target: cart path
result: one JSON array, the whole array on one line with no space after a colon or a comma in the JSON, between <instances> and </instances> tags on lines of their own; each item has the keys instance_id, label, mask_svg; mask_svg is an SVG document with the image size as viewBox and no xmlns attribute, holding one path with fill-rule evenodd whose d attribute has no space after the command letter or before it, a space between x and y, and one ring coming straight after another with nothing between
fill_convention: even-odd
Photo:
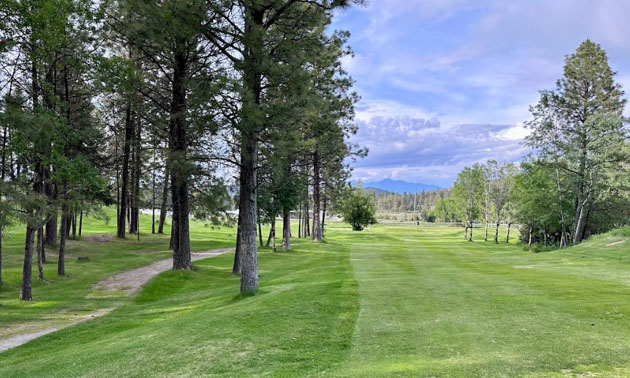
<instances>
[{"instance_id":1,"label":"cart path","mask_svg":"<svg viewBox=\"0 0 630 378\"><path fill-rule=\"evenodd\" d=\"M130 270L105 278L94 285L93 289L102 292L122 292L129 296L133 295L139 291L143 285L159 274L172 268L172 259L165 259L153 263L146 266ZM99 309L73 318L63 325L34 332L17 335L7 339L0 340L0 353L24 344L30 341L50 333L81 323L85 321L103 316L119 307L115 307ZM225 253L231 252L235 248L221 248L207 251L191 253L191 260L194 261L218 256Z\"/></svg>"}]
</instances>

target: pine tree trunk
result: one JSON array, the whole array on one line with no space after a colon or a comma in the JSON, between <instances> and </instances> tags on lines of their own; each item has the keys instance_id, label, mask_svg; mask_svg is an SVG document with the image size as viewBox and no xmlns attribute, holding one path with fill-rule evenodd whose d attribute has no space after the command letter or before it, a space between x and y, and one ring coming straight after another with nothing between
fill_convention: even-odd
<instances>
[{"instance_id":1,"label":"pine tree trunk","mask_svg":"<svg viewBox=\"0 0 630 378\"><path fill-rule=\"evenodd\" d=\"M325 236L325 222L327 206L327 199L325 195L323 197L323 208L322 212L321 229L321 234L322 240Z\"/></svg>"},{"instance_id":2,"label":"pine tree trunk","mask_svg":"<svg viewBox=\"0 0 630 378\"><path fill-rule=\"evenodd\" d=\"M77 223L76 220L76 212L77 211L73 210L72 215L72 239L75 240L76 240Z\"/></svg>"},{"instance_id":3,"label":"pine tree trunk","mask_svg":"<svg viewBox=\"0 0 630 378\"><path fill-rule=\"evenodd\" d=\"M283 228L282 247L284 251L289 251L291 248L291 223L290 212L287 206L283 210Z\"/></svg>"},{"instance_id":4,"label":"pine tree trunk","mask_svg":"<svg viewBox=\"0 0 630 378\"><path fill-rule=\"evenodd\" d=\"M310 220L309 205L309 201L308 194L305 203L304 225L304 237L310 237Z\"/></svg>"},{"instance_id":5,"label":"pine tree trunk","mask_svg":"<svg viewBox=\"0 0 630 378\"><path fill-rule=\"evenodd\" d=\"M23 267L21 292L20 299L23 300L32 300L32 285L31 287L33 247L34 236L36 229L28 224L26 228L25 243L25 250Z\"/></svg>"},{"instance_id":6,"label":"pine tree trunk","mask_svg":"<svg viewBox=\"0 0 630 378\"><path fill-rule=\"evenodd\" d=\"M44 230L43 225L37 229L37 261L38 275L38 279L43 281L44 279L43 265L44 247Z\"/></svg>"},{"instance_id":7,"label":"pine tree trunk","mask_svg":"<svg viewBox=\"0 0 630 378\"><path fill-rule=\"evenodd\" d=\"M172 179L173 223L175 230L172 235L173 249L173 269L191 269L191 262L189 228L189 205L188 190L189 178L186 167L178 167L187 163L187 134L186 113L187 109L185 80L187 76L187 60L183 47L175 52L175 63L172 78L172 90L170 136L171 146L175 161L171 161L170 170Z\"/></svg>"},{"instance_id":8,"label":"pine tree trunk","mask_svg":"<svg viewBox=\"0 0 630 378\"><path fill-rule=\"evenodd\" d=\"M313 226L312 239L318 242L322 240L322 233L320 221L320 202L321 198L320 193L320 168L319 153L316 149L313 155Z\"/></svg>"},{"instance_id":9,"label":"pine tree trunk","mask_svg":"<svg viewBox=\"0 0 630 378\"><path fill-rule=\"evenodd\" d=\"M257 219L258 233L257 233L259 240L260 246L262 249L263 245L263 239L262 232L260 214L258 210Z\"/></svg>"},{"instance_id":10,"label":"pine tree trunk","mask_svg":"<svg viewBox=\"0 0 630 378\"><path fill-rule=\"evenodd\" d=\"M242 270L241 269L242 265L241 260L241 221L240 210L237 222L237 228L236 243L235 254L234 258L232 274L235 275L240 275Z\"/></svg>"},{"instance_id":11,"label":"pine tree trunk","mask_svg":"<svg viewBox=\"0 0 630 378\"><path fill-rule=\"evenodd\" d=\"M132 183L133 190L130 225L130 233L138 233L139 216L140 196L141 159L141 126L139 120L134 121L134 130L135 134L133 138L133 159L134 163L133 170L133 185Z\"/></svg>"},{"instance_id":12,"label":"pine tree trunk","mask_svg":"<svg viewBox=\"0 0 630 378\"><path fill-rule=\"evenodd\" d=\"M168 186L169 178L168 169L165 168L165 177L162 194L162 200L160 208L159 224L158 229L158 234L164 234L164 225L166 218L167 212L168 190Z\"/></svg>"},{"instance_id":13,"label":"pine tree trunk","mask_svg":"<svg viewBox=\"0 0 630 378\"><path fill-rule=\"evenodd\" d=\"M126 110L125 119L125 137L123 151L122 174L122 179L120 201L120 211L117 226L117 238L125 238L126 234L126 223L128 199L129 171L129 161L131 149L131 141L133 134L133 127L131 115L131 105L128 105Z\"/></svg>"},{"instance_id":14,"label":"pine tree trunk","mask_svg":"<svg viewBox=\"0 0 630 378\"><path fill-rule=\"evenodd\" d=\"M241 213L241 252L241 292L244 293L254 291L258 289L258 274L256 230L257 218L256 170L258 149L257 142L257 138L253 135L247 135L244 133L242 137L241 146L240 196L239 197Z\"/></svg>"},{"instance_id":15,"label":"pine tree trunk","mask_svg":"<svg viewBox=\"0 0 630 378\"><path fill-rule=\"evenodd\" d=\"M299 205L298 218L298 238L301 238L302 236L302 204Z\"/></svg>"},{"instance_id":16,"label":"pine tree trunk","mask_svg":"<svg viewBox=\"0 0 630 378\"><path fill-rule=\"evenodd\" d=\"M272 220L271 230L272 234L273 246L273 252L276 252L276 224L275 215L274 218Z\"/></svg>"},{"instance_id":17,"label":"pine tree trunk","mask_svg":"<svg viewBox=\"0 0 630 378\"><path fill-rule=\"evenodd\" d=\"M65 250L67 235L66 229L68 224L67 219L69 215L68 212L67 205L63 204L62 207L61 225L60 236L59 248L58 259L58 264L57 268L59 277L65 275Z\"/></svg>"}]
</instances>

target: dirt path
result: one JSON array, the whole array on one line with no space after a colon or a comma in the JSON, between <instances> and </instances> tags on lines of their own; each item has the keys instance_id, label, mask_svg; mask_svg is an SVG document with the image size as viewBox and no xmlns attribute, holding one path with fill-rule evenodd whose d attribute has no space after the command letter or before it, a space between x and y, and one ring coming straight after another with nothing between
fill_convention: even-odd
<instances>
[{"instance_id":1,"label":"dirt path","mask_svg":"<svg viewBox=\"0 0 630 378\"><path fill-rule=\"evenodd\" d=\"M93 288L95 291L108 292L116 292L120 291L130 296L138 292L143 285L159 274L172 268L172 259L167 259L155 262L146 266L130 270L111 276L95 284ZM118 307L100 309L86 314L78 316L59 326L45 329L34 332L21 334L0 341L0 353L24 344L41 336L81 323L85 321L103 316L116 309ZM229 252L233 251L233 248L223 248L200 252L193 252L191 257L193 261L217 256Z\"/></svg>"}]
</instances>

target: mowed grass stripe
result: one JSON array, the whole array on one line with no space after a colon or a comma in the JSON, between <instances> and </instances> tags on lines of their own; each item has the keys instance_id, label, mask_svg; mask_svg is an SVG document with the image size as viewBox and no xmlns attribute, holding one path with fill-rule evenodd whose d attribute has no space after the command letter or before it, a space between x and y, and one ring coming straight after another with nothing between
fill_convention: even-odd
<instances>
[{"instance_id":1,"label":"mowed grass stripe","mask_svg":"<svg viewBox=\"0 0 630 378\"><path fill-rule=\"evenodd\" d=\"M566 271L561 263L557 272L546 266L544 270L535 269L540 255L547 264L554 254L539 255L523 252L511 246L480 242L468 243L459 238L459 234L446 229L422 232L383 227L388 236L399 235L399 242L368 246L358 242L352 253L364 253L371 258L352 259L359 287L361 309L353 346L352 359L340 375L400 376L510 376L530 374L545 376L551 371L557 372L585 365L599 364L609 369L628 364L629 342L621 336L629 331L628 317L610 315L630 313L630 309L622 298L627 298L629 292L625 282L612 282L610 276L593 278ZM406 261L414 266L403 269L389 261ZM523 269L518 266L524 261L533 266ZM582 257L565 256L570 260ZM375 265L365 264L371 260Z\"/></svg>"}]
</instances>

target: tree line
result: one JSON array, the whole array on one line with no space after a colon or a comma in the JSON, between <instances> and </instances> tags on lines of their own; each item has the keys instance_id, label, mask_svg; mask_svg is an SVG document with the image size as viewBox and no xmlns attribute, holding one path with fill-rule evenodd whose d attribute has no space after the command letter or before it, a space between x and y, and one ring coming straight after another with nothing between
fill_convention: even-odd
<instances>
[{"instance_id":1,"label":"tree line","mask_svg":"<svg viewBox=\"0 0 630 378\"><path fill-rule=\"evenodd\" d=\"M250 0L228 1L202 0L0 0L0 123L2 138L0 194L0 286L2 281L2 233L12 221L26 225L21 300L31 300L31 264L35 253L39 279L44 279L45 247L58 248L57 275L65 275L65 245L68 237L75 237L85 214L98 212L102 205L117 204L117 237L139 236L140 209L152 208L152 233L163 233L168 212L172 216L170 242L173 253L173 269L191 269L189 225L191 217L225 223L227 210L238 208L236 251L233 272L241 276L241 293L258 289L258 241L262 244L260 223L271 222L270 240L275 244L275 219L281 216L283 225L282 248L291 249L291 215L299 212L299 236L309 236L318 241L323 238L326 210L339 198L350 172L348 162L367 153L347 140L357 130L352 121L358 96L351 89L353 81L341 67L341 59L352 53L347 44L348 32L329 30L333 13L361 0Z\"/></svg>"},{"instance_id":2,"label":"tree line","mask_svg":"<svg viewBox=\"0 0 630 378\"><path fill-rule=\"evenodd\" d=\"M605 51L596 43L586 39L575 52L565 58L564 76L558 81L554 90L541 91L538 103L530 108L532 119L525 124L531 131L525 142L534 151L518 165L493 161L468 167L459 173L451 197L439 200L434 209L438 217L449 212L456 214L465 225L467 239L472 240L473 222L482 221L485 225L485 240L488 240L488 228L494 223L494 240L498 243L498 229L501 222L507 223L509 240L509 227L514 223L521 224L521 239L530 246L534 243L553 244L561 248L571 244L577 244L590 235L603 232L629 223L630 217L630 149L628 127L623 112L626 103L621 85L614 80L616 73L610 68Z\"/></svg>"}]
</instances>

